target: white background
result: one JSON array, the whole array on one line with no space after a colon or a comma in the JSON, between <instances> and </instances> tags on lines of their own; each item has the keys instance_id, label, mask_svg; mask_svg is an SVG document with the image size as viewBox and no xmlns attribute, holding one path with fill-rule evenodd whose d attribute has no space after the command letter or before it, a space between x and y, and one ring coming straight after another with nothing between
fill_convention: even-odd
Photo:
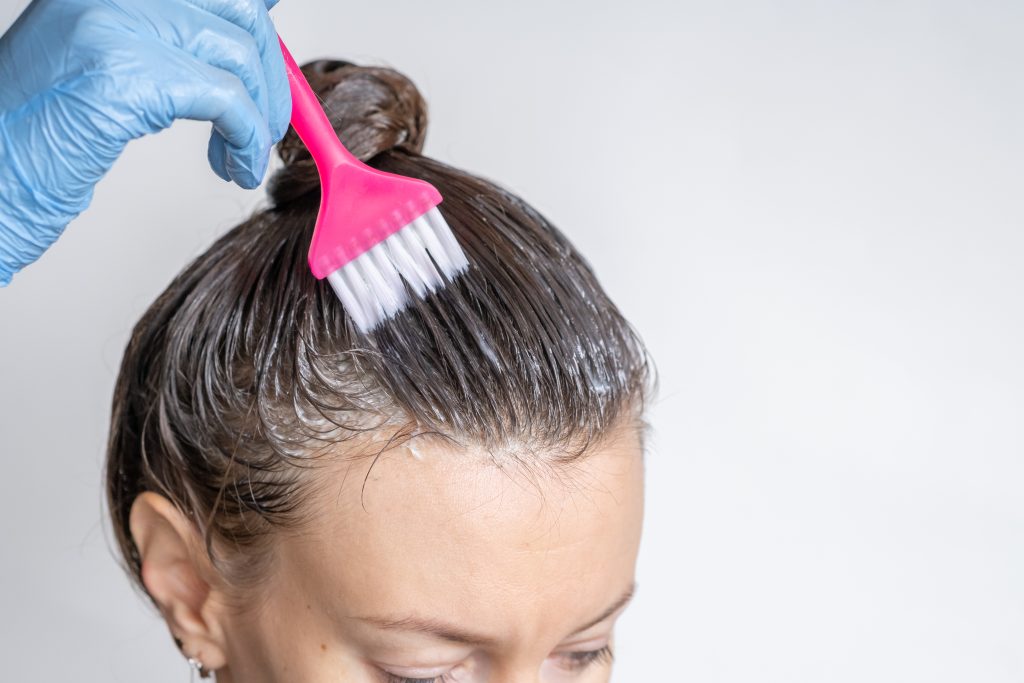
<instances>
[{"instance_id":1,"label":"white background","mask_svg":"<svg viewBox=\"0 0 1024 683\"><path fill-rule=\"evenodd\" d=\"M649 462L648 514L635 603L620 623L617 682L1024 682L1024 363L1023 271L1024 6L1019 2L656 2L472 2L285 0L273 13L298 60L327 56L394 65L417 81L433 108L427 153L517 189L565 230L591 260L607 288L645 337L661 371L661 396L650 415L657 434ZM262 196L218 181L204 161L208 126L184 121L163 134L134 143L59 244L0 293L0 655L0 680L182 683L188 674L159 621L118 572L107 536L100 481L112 382L131 325L183 264L246 214ZM0 25L9 25L25 3L0 0Z\"/></svg>"}]
</instances>

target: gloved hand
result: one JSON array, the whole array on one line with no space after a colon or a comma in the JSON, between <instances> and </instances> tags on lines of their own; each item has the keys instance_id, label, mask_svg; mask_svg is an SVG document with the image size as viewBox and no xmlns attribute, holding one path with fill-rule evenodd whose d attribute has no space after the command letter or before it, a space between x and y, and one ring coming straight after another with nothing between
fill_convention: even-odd
<instances>
[{"instance_id":1,"label":"gloved hand","mask_svg":"<svg viewBox=\"0 0 1024 683\"><path fill-rule=\"evenodd\" d=\"M271 145L282 138L289 124L291 101L282 55L268 11L278 0L34 0L0 40L0 285L8 283L12 274L38 258L60 235L67 224L90 204L94 187L132 139L164 129L178 118L212 121L213 129L208 149L209 162L218 176L247 188L257 187L266 171Z\"/></svg>"}]
</instances>

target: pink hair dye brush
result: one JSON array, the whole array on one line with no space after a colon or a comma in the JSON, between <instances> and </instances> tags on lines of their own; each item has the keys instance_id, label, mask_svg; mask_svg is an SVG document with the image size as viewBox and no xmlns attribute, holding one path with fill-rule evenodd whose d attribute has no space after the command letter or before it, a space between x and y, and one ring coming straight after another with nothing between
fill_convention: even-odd
<instances>
[{"instance_id":1,"label":"pink hair dye brush","mask_svg":"<svg viewBox=\"0 0 1024 683\"><path fill-rule=\"evenodd\" d=\"M285 45L281 42L293 103L291 123L314 159L321 181L321 201L308 257L313 275L320 280L326 277L352 320L362 332L369 331L410 304L409 291L422 298L466 270L469 261L436 206L443 200L439 192L427 182L373 169L359 161L343 146L316 96Z\"/></svg>"}]
</instances>

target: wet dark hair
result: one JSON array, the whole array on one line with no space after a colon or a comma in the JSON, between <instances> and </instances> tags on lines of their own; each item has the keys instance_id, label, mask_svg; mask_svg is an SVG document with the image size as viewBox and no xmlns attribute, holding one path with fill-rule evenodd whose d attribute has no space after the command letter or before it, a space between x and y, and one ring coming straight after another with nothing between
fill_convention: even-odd
<instances>
[{"instance_id":1,"label":"wet dark hair","mask_svg":"<svg viewBox=\"0 0 1024 683\"><path fill-rule=\"evenodd\" d=\"M320 196L314 163L292 129L277 148L284 165L269 182L269 206L228 232L179 274L137 323L125 352L114 394L107 462L107 496L114 529L130 574L140 583L141 562L128 527L131 505L143 491L156 491L171 500L202 532L214 562L235 581L257 578L271 530L298 524L319 455L378 455L382 447L359 450L360 436L391 444L422 433L533 463L570 463L623 421L639 420L650 380L644 347L570 243L537 211L503 188L421 155L426 129L426 106L412 82L393 70L324 59L302 67L342 140L355 155L378 169L431 181L445 197L440 209L467 254L470 270L424 301L415 298L411 306L367 335L357 331L327 283L312 277L305 260Z\"/></svg>"}]
</instances>

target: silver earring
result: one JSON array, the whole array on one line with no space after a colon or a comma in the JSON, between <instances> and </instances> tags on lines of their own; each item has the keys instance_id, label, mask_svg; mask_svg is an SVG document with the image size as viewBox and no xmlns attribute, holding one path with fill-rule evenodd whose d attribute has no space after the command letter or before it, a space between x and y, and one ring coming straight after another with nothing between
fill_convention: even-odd
<instances>
[{"instance_id":1,"label":"silver earring","mask_svg":"<svg viewBox=\"0 0 1024 683\"><path fill-rule=\"evenodd\" d=\"M190 682L195 683L195 678L197 672L200 678L207 678L208 676L202 663L198 658L188 657L187 661L190 668Z\"/></svg>"}]
</instances>

